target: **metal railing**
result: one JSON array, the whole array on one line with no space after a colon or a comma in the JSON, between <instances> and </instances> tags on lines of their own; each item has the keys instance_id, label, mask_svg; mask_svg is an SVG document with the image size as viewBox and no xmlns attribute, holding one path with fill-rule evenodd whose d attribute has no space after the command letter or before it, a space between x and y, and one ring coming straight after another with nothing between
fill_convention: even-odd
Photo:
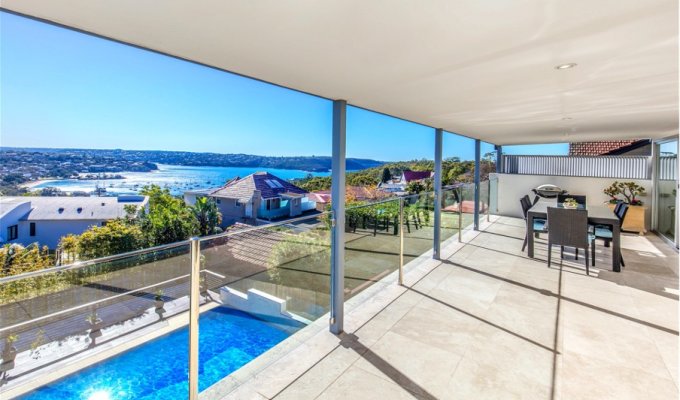
<instances>
[{"instance_id":1,"label":"metal railing","mask_svg":"<svg viewBox=\"0 0 680 400\"><path fill-rule=\"evenodd\" d=\"M540 156L518 155L503 155L502 173L511 174L540 175L584 177L593 177L627 179L639 179L643 180L650 179L651 175L650 161L652 157L642 156Z\"/></svg>"},{"instance_id":2,"label":"metal railing","mask_svg":"<svg viewBox=\"0 0 680 400\"><path fill-rule=\"evenodd\" d=\"M663 155L658 158L658 180L677 180L678 170L678 159L676 155L669 156Z\"/></svg>"}]
</instances>

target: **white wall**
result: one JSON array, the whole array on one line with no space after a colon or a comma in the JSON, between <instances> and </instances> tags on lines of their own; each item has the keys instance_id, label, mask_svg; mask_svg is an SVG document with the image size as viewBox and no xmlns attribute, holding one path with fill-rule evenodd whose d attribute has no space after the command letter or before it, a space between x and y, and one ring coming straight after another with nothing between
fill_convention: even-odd
<instances>
[{"instance_id":1,"label":"white wall","mask_svg":"<svg viewBox=\"0 0 680 400\"><path fill-rule=\"evenodd\" d=\"M21 221L19 225L19 238L16 242L20 243L25 246L29 245L36 242L41 246L46 246L50 249L56 249L61 238L70 234L79 235L88 229L92 226L101 226L102 220L52 220L48 221ZM30 222L36 223L36 236L30 236Z\"/></svg>"},{"instance_id":2,"label":"white wall","mask_svg":"<svg viewBox=\"0 0 680 400\"><path fill-rule=\"evenodd\" d=\"M0 218L0 244L9 243L15 243L22 244L22 234L19 220L31 210L31 203L27 201L14 207ZM18 225L18 235L17 239L8 242L8 228L14 225ZM4 209L0 211L4 211Z\"/></svg>"},{"instance_id":3,"label":"white wall","mask_svg":"<svg viewBox=\"0 0 680 400\"><path fill-rule=\"evenodd\" d=\"M601 204L608 201L609 197L603 193L603 189L610 185L617 179L607 178L575 177L534 175L503 174L498 174L498 215L522 217L519 199L526 194L533 200L535 196L531 189L544 184L553 184L575 195L586 195L588 204ZM647 195L640 198L647 208L646 222L648 231L651 223L652 185L652 180L632 180L645 188ZM620 179L618 181L631 181Z\"/></svg>"}]
</instances>

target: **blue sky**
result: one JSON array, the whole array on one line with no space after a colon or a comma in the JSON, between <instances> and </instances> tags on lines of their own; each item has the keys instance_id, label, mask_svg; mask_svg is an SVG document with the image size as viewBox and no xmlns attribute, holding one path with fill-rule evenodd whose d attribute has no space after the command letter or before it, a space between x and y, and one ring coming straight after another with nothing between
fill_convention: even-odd
<instances>
[{"instance_id":1,"label":"blue sky","mask_svg":"<svg viewBox=\"0 0 680 400\"><path fill-rule=\"evenodd\" d=\"M323 99L183 61L6 13L0 11L1 41L1 120L0 145L22 147L120 148L125 149L202 151L283 156L294 155L329 155L331 151L331 102ZM434 135L431 128L360 109L349 107L347 156L392 161L433 157ZM474 158L474 141L448 133L444 140L444 157Z\"/></svg>"}]
</instances>

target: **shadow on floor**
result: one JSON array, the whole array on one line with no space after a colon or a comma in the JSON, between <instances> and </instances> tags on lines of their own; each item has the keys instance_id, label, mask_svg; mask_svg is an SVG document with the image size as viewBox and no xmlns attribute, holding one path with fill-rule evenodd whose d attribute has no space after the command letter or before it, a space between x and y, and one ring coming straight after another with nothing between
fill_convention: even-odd
<instances>
[{"instance_id":1,"label":"shadow on floor","mask_svg":"<svg viewBox=\"0 0 680 400\"><path fill-rule=\"evenodd\" d=\"M377 354L362 344L357 336L353 334L342 333L339 336L341 340L340 346L353 350L364 359L392 380L392 381L413 394L419 399L430 400L436 400L437 398L415 382L406 375L401 372Z\"/></svg>"}]
</instances>

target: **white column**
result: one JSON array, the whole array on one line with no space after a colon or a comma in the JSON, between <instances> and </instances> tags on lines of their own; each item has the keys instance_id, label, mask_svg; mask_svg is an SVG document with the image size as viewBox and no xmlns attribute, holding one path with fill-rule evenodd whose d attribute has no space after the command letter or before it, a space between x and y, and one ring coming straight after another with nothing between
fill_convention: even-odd
<instances>
[{"instance_id":1,"label":"white column","mask_svg":"<svg viewBox=\"0 0 680 400\"><path fill-rule=\"evenodd\" d=\"M331 306L330 331L335 334L343 332L344 312L344 259L345 253L344 249L345 239L345 194L346 144L346 108L347 104L345 100L335 100L333 104L332 155L332 176L331 199L333 223L331 235Z\"/></svg>"},{"instance_id":2,"label":"white column","mask_svg":"<svg viewBox=\"0 0 680 400\"><path fill-rule=\"evenodd\" d=\"M443 131L440 127L435 130L434 178L434 228L433 259L440 259L441 245L441 208L442 186L442 151Z\"/></svg>"}]
</instances>

